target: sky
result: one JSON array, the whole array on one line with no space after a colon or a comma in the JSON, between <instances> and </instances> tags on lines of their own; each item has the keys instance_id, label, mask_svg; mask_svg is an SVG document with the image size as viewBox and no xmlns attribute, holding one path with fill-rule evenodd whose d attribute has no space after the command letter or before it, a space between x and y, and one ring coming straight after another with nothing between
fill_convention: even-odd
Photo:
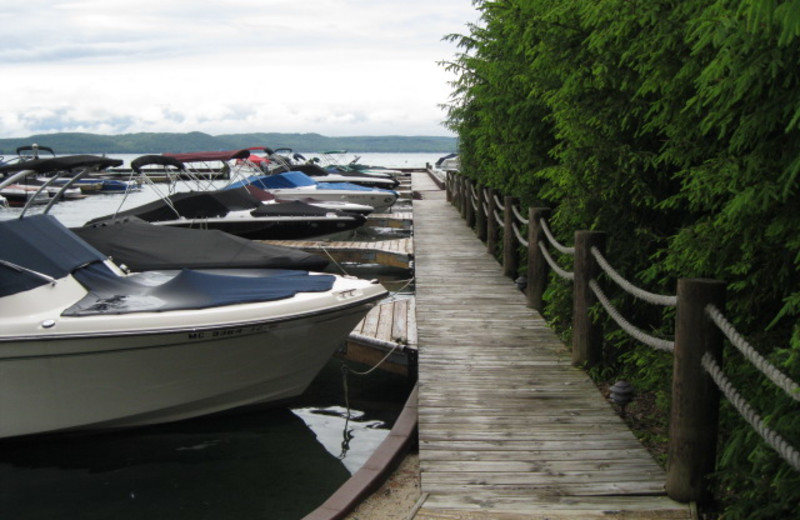
<instances>
[{"instance_id":1,"label":"sky","mask_svg":"<svg viewBox=\"0 0 800 520\"><path fill-rule=\"evenodd\" d=\"M85 132L112 135L143 132L203 132L213 135L257 132L314 133L331 136L396 135L452 135L441 123L446 117L440 105L448 102L454 76L438 63L452 60L460 50L442 37L449 34L469 34L468 24L478 21L478 13L468 0L50 0L28 0L24 2L4 2L0 9L0 24L3 28L0 51L0 139L60 132Z\"/></svg>"}]
</instances>

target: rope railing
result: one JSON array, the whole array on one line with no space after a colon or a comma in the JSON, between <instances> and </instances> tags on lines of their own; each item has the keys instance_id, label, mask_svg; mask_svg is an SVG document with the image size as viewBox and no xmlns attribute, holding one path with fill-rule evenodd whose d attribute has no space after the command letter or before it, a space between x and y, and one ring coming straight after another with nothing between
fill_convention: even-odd
<instances>
[{"instance_id":1,"label":"rope railing","mask_svg":"<svg viewBox=\"0 0 800 520\"><path fill-rule=\"evenodd\" d=\"M563 245L557 241L548 226L546 219L540 219L540 225L543 231L551 245L561 252L570 255L574 255L575 251L575 247L570 247Z\"/></svg>"},{"instance_id":2,"label":"rope railing","mask_svg":"<svg viewBox=\"0 0 800 520\"><path fill-rule=\"evenodd\" d=\"M513 214L517 220L520 224L526 225L530 222L528 222L528 218L524 216L519 213L519 210L516 205L512 205L512 210Z\"/></svg>"},{"instance_id":3,"label":"rope railing","mask_svg":"<svg viewBox=\"0 0 800 520\"><path fill-rule=\"evenodd\" d=\"M505 227L504 220L498 211L492 211L493 215L498 225L501 229Z\"/></svg>"},{"instance_id":4,"label":"rope railing","mask_svg":"<svg viewBox=\"0 0 800 520\"><path fill-rule=\"evenodd\" d=\"M505 211L505 207L501 202L497 196L496 193L493 197L495 205L500 211Z\"/></svg>"},{"instance_id":5,"label":"rope railing","mask_svg":"<svg viewBox=\"0 0 800 520\"><path fill-rule=\"evenodd\" d=\"M782 390L790 397L796 401L800 401L800 386L774 366L767 359L762 356L746 341L716 307L712 305L708 305L705 309L706 313L730 342L734 346L741 352L748 361L752 364L766 377Z\"/></svg>"},{"instance_id":6,"label":"rope railing","mask_svg":"<svg viewBox=\"0 0 800 520\"><path fill-rule=\"evenodd\" d=\"M590 252L597 261L602 270L622 289L632 295L649 303L666 306L675 306L677 303L677 296L669 295L661 295L646 291L634 285L619 274L607 261L596 247L591 247Z\"/></svg>"},{"instance_id":7,"label":"rope railing","mask_svg":"<svg viewBox=\"0 0 800 520\"><path fill-rule=\"evenodd\" d=\"M590 280L589 285L598 300L614 321L626 332L632 337L642 343L656 349L670 352L674 351L674 341L662 339L648 334L636 327L626 320L610 302L595 280Z\"/></svg>"},{"instance_id":8,"label":"rope railing","mask_svg":"<svg viewBox=\"0 0 800 520\"><path fill-rule=\"evenodd\" d=\"M516 222L512 222L512 229L516 237L520 244L527 248L529 244L528 240L523 237L522 236L518 226Z\"/></svg>"},{"instance_id":9,"label":"rope railing","mask_svg":"<svg viewBox=\"0 0 800 520\"><path fill-rule=\"evenodd\" d=\"M551 256L549 252L543 242L540 242L537 244L545 259L552 270L559 276L563 279L572 281L574 278L574 273L565 270L560 267Z\"/></svg>"},{"instance_id":10,"label":"rope railing","mask_svg":"<svg viewBox=\"0 0 800 520\"><path fill-rule=\"evenodd\" d=\"M701 362L704 369L709 375L722 393L734 407L740 415L762 438L768 444L780 455L782 459L796 470L800 472L800 453L787 442L782 436L770 429L759 415L738 392L729 380L725 376L721 368L707 352L702 358Z\"/></svg>"}]
</instances>

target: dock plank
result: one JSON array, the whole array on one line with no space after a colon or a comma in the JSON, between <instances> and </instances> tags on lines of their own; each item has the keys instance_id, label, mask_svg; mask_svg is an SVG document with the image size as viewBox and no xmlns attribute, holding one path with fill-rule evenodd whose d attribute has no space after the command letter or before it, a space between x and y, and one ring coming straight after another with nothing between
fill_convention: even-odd
<instances>
[{"instance_id":1,"label":"dock plank","mask_svg":"<svg viewBox=\"0 0 800 520\"><path fill-rule=\"evenodd\" d=\"M690 506L672 501L664 492L665 474L582 370L571 366L569 350L535 311L526 307L525 299L512 280L502 275L500 266L462 220L458 212L428 185L413 185L422 198L413 202L416 332L419 358L418 387L419 440L421 488L425 498L414 519L497 519L591 518L692 519Z\"/></svg>"}]
</instances>

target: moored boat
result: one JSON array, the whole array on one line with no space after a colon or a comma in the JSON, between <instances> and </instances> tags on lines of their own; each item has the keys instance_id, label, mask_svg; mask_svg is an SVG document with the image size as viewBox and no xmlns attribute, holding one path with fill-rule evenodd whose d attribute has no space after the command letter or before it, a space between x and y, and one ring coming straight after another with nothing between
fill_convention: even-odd
<instances>
[{"instance_id":1,"label":"moored boat","mask_svg":"<svg viewBox=\"0 0 800 520\"><path fill-rule=\"evenodd\" d=\"M299 396L352 329L387 291L375 282L304 271L266 269L151 271L128 275L50 215L37 216L0 222L0 298L4 311L0 319L0 438L50 432L128 427L178 420L240 407L270 403Z\"/></svg>"}]
</instances>

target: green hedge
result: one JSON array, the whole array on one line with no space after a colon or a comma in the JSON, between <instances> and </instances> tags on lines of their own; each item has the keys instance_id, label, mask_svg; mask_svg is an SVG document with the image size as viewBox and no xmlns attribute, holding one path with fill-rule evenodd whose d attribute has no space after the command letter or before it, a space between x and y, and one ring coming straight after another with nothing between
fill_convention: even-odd
<instances>
[{"instance_id":1,"label":"green hedge","mask_svg":"<svg viewBox=\"0 0 800 520\"><path fill-rule=\"evenodd\" d=\"M739 0L686 2L659 0L532 0L474 1L483 18L464 35L449 35L461 52L443 66L457 72L446 124L459 135L462 171L471 178L519 197L525 203L552 207L551 228L567 244L576 228L608 231L607 256L623 275L654 292L674 293L678 277L708 277L728 283L727 318L795 381L800 380L800 189L800 1ZM725 519L800 518L800 474L783 463L725 404L716 488ZM744 395L782 435L800 447L800 416L797 403L775 391L736 354L729 353L725 368ZM637 384L662 393L670 376L667 362L647 367L650 358L621 334L608 334L609 362L601 371L633 378ZM639 326L669 334L670 315L620 296L615 303ZM548 292L547 316L555 323L569 323L569 288L554 282Z\"/></svg>"}]
</instances>

